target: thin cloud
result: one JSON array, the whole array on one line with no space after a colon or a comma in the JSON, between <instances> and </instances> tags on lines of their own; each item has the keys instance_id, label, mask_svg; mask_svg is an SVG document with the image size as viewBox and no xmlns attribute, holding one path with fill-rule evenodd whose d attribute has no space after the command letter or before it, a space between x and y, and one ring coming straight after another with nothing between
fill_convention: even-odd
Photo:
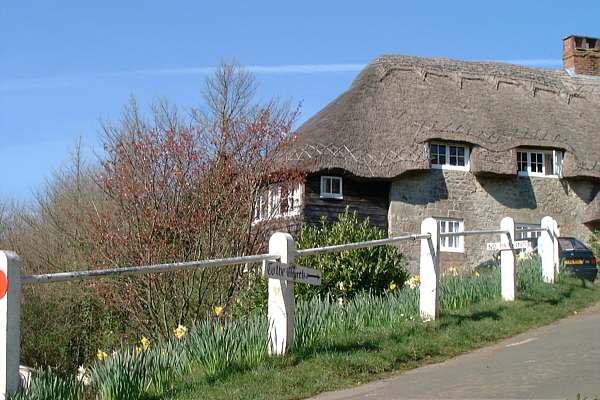
<instances>
[{"instance_id":1,"label":"thin cloud","mask_svg":"<svg viewBox=\"0 0 600 400\"><path fill-rule=\"evenodd\" d=\"M494 61L526 66L537 67L560 67L563 65L563 61L559 59L513 59L511 60L496 60Z\"/></svg>"},{"instance_id":2,"label":"thin cloud","mask_svg":"<svg viewBox=\"0 0 600 400\"><path fill-rule=\"evenodd\" d=\"M52 89L77 86L81 86L93 80L112 78L129 78L159 76L182 76L205 75L213 73L215 69L214 67L182 67L180 68L150 69L145 69L126 71L120 71L87 77L71 77L63 76L38 78L13 79L0 81L0 92L19 91L24 91L42 89ZM353 72L357 72L364 68L366 64L291 64L287 65L256 65L244 66L249 71L256 74L272 75L279 74L307 74Z\"/></svg>"},{"instance_id":3,"label":"thin cloud","mask_svg":"<svg viewBox=\"0 0 600 400\"><path fill-rule=\"evenodd\" d=\"M286 65L252 65L243 67L250 72L257 74L304 74L327 73L350 72L358 72L364 68L366 64L290 64ZM142 70L128 71L112 74L114 76L169 76L192 75L209 74L214 72L215 67L191 67L189 68L146 69Z\"/></svg>"},{"instance_id":4,"label":"thin cloud","mask_svg":"<svg viewBox=\"0 0 600 400\"><path fill-rule=\"evenodd\" d=\"M53 89L69 87L80 87L100 79L117 78L159 77L180 76L207 75L215 71L214 67L178 67L180 68L146 69L113 72L92 76L64 76L37 78L13 79L0 81L0 92L8 92ZM256 65L244 66L247 70L253 73L263 75L272 75L287 74L291 75L358 72L364 68L366 64L355 63L341 64L295 64L273 65ZM557 59L515 59L513 60L488 60L535 67L562 67L562 61Z\"/></svg>"}]
</instances>

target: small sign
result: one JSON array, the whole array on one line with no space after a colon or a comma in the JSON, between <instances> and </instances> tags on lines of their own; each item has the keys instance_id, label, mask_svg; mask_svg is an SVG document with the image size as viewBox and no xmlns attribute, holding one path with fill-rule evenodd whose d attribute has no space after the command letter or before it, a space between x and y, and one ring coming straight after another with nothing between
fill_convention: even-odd
<instances>
[{"instance_id":1,"label":"small sign","mask_svg":"<svg viewBox=\"0 0 600 400\"><path fill-rule=\"evenodd\" d=\"M510 250L510 246L508 246L508 242L504 247L502 242L494 242L492 243L487 243L487 250L490 251L501 251ZM517 250L518 249L528 249L530 245L529 241L514 241L513 244L513 249Z\"/></svg>"},{"instance_id":2,"label":"small sign","mask_svg":"<svg viewBox=\"0 0 600 400\"><path fill-rule=\"evenodd\" d=\"M4 271L0 270L0 299L4 298L8 290L8 281L6 275Z\"/></svg>"},{"instance_id":3,"label":"small sign","mask_svg":"<svg viewBox=\"0 0 600 400\"><path fill-rule=\"evenodd\" d=\"M265 262L264 267L264 276L268 278L292 281L299 283L304 283L314 285L321 285L321 272L318 270L295 265L290 265L278 262Z\"/></svg>"}]
</instances>

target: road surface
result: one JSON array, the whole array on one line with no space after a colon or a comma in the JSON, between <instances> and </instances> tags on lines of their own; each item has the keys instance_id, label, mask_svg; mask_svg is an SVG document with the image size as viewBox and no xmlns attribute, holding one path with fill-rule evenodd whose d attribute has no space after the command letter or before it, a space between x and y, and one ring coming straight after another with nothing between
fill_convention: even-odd
<instances>
[{"instance_id":1,"label":"road surface","mask_svg":"<svg viewBox=\"0 0 600 400\"><path fill-rule=\"evenodd\" d=\"M442 363L415 369L394 377L346 390L321 394L313 400L446 399L575 399L579 393L582 398L600 399L600 303L589 309L545 327L524 333L500 343L452 359Z\"/></svg>"}]
</instances>

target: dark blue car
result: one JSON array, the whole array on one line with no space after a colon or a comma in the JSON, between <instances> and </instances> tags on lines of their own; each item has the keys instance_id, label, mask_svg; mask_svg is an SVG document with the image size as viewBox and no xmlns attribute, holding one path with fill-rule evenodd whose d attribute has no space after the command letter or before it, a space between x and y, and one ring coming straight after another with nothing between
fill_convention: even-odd
<instances>
[{"instance_id":1,"label":"dark blue car","mask_svg":"<svg viewBox=\"0 0 600 400\"><path fill-rule=\"evenodd\" d=\"M570 237L559 237L560 259L565 268L573 272L574 276L582 279L595 280L598 274L597 261L591 249L577 239Z\"/></svg>"}]
</instances>

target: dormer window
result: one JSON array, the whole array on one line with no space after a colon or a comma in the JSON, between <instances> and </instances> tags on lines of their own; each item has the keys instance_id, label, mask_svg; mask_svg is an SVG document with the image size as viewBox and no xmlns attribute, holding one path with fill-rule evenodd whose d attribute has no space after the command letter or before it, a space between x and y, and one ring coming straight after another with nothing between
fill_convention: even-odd
<instances>
[{"instance_id":1,"label":"dormer window","mask_svg":"<svg viewBox=\"0 0 600 400\"><path fill-rule=\"evenodd\" d=\"M517 170L519 176L557 177L561 177L562 173L563 155L562 151L558 150L526 149L519 149L517 152Z\"/></svg>"},{"instance_id":2,"label":"dormer window","mask_svg":"<svg viewBox=\"0 0 600 400\"><path fill-rule=\"evenodd\" d=\"M342 178L334 176L321 176L321 183L320 198L326 198L343 199L342 184Z\"/></svg>"},{"instance_id":3,"label":"dormer window","mask_svg":"<svg viewBox=\"0 0 600 400\"><path fill-rule=\"evenodd\" d=\"M460 170L469 171L469 146L450 143L432 142L430 145L430 153L431 167L435 169L441 169Z\"/></svg>"}]
</instances>

